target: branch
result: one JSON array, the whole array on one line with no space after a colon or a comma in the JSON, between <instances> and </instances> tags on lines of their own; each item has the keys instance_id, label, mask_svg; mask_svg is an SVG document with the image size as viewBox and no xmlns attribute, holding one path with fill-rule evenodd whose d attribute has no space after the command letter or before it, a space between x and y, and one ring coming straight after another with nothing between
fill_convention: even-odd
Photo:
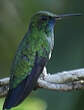
<instances>
[{"instance_id":1,"label":"branch","mask_svg":"<svg viewBox=\"0 0 84 110\"><path fill-rule=\"evenodd\" d=\"M0 79L0 97L2 97L6 95L8 91L9 87L9 78L3 78L5 79Z\"/></svg>"},{"instance_id":2,"label":"branch","mask_svg":"<svg viewBox=\"0 0 84 110\"><path fill-rule=\"evenodd\" d=\"M40 88L44 88L52 90L65 91L80 90L84 90L84 69L75 69L77 70L67 71L61 72L53 74L48 74L43 77L41 76L38 80L38 87ZM0 82L0 97L2 97L6 95L8 91L9 79L11 78L3 78L5 79L1 79Z\"/></svg>"}]
</instances>

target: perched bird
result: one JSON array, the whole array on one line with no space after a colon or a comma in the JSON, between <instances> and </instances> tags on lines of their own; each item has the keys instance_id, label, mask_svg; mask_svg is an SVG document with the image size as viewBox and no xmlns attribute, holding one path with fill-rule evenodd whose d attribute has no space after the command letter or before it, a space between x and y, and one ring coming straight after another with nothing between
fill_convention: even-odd
<instances>
[{"instance_id":1,"label":"perched bird","mask_svg":"<svg viewBox=\"0 0 84 110\"><path fill-rule=\"evenodd\" d=\"M61 20L63 18L67 16L72 16L79 15L81 14L66 14L58 15L45 11L39 11L41 12L37 12L31 19L29 26L28 31L21 42L17 50L12 64L10 73L11 73L10 77L9 90L3 106L3 110L10 110L11 108L16 106L20 104L31 92L33 90L37 87L37 81L40 75L45 73L46 69L46 66L49 60L50 59L54 44L54 27L57 21L57 20Z\"/></svg>"}]
</instances>

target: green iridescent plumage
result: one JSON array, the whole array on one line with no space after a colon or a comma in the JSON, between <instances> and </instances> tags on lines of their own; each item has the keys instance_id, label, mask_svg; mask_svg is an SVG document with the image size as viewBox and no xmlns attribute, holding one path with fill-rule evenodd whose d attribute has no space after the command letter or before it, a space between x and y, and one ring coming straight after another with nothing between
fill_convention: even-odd
<instances>
[{"instance_id":1,"label":"green iridescent plumage","mask_svg":"<svg viewBox=\"0 0 84 110\"><path fill-rule=\"evenodd\" d=\"M46 57L48 59L49 54L51 50L51 47L52 49L53 48L53 44L52 44L52 48L51 46L51 42L52 43L54 43L53 29L51 30L50 31L50 27L46 27L49 21L49 19L46 20L46 22L40 20L43 19L40 17L45 16L52 16L50 15L54 16L54 14L50 13L46 13L40 12L35 15L34 14L34 19L32 16L31 22L29 28L29 30L21 42L17 51L15 57L12 67L11 72L11 80L10 85L11 83L11 88L13 88L17 87L17 86L22 80L26 78L27 75L31 73L32 68L34 65L35 55L38 50L39 57ZM49 36L51 40L49 43L48 38ZM42 22L44 23L41 23Z\"/></svg>"},{"instance_id":2,"label":"green iridescent plumage","mask_svg":"<svg viewBox=\"0 0 84 110\"><path fill-rule=\"evenodd\" d=\"M46 34L42 32L40 32L40 36L38 30L35 29L35 31L27 35L26 36L21 43L19 49L17 51L12 67L11 72L12 73L11 76L12 77L14 78L15 76L15 79L11 79L12 87L16 87L25 77L31 73L32 68L34 65L35 56L37 51L38 51L39 57L44 57L48 58L48 55L50 51L50 46L48 42L47 40L46 42L46 37L42 37L45 36L46 36Z\"/></svg>"},{"instance_id":3,"label":"green iridescent plumage","mask_svg":"<svg viewBox=\"0 0 84 110\"><path fill-rule=\"evenodd\" d=\"M51 13L45 12L39 12L31 18L31 22L30 22L28 31L23 39L20 44L16 52L12 65L11 70L10 83L9 87L10 87L7 97L5 101L3 109L8 108L8 109L17 105L25 98L27 93L24 91L28 91L27 90L29 86L28 94L29 94L31 90L35 87L37 79L42 72L44 67L49 59L49 52L50 54L53 48L54 40L53 30L54 24L54 19L52 23L49 23L50 19L53 20L48 16L51 16ZM25 93L20 93L21 89L20 91L21 87L24 92ZM14 103L11 102L12 98L14 98L13 101ZM26 87L27 85L27 89L25 89ZM23 85L25 86L20 86ZM20 96L19 96L18 95L22 95ZM17 96L19 97L17 98ZM35 74L37 75L34 75Z\"/></svg>"},{"instance_id":4,"label":"green iridescent plumage","mask_svg":"<svg viewBox=\"0 0 84 110\"><path fill-rule=\"evenodd\" d=\"M43 72L44 68L46 65L51 56L51 54L54 44L54 26L56 22L56 21L65 16L71 16L71 14L65 15L56 15L46 11L41 11L37 13L31 18L31 22L30 22L28 31L23 39L20 44L16 52L16 54L13 61L11 69L10 83L9 87L9 91L4 103L3 110L6 110L11 109L11 108L16 106L22 102L30 93L36 86L37 80L42 72Z\"/></svg>"}]
</instances>

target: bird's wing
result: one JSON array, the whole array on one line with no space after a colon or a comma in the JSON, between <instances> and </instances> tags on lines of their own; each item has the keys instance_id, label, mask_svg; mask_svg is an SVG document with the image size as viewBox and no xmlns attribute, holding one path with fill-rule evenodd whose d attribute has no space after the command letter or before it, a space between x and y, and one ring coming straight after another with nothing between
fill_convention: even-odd
<instances>
[{"instance_id":1,"label":"bird's wing","mask_svg":"<svg viewBox=\"0 0 84 110\"><path fill-rule=\"evenodd\" d=\"M26 78L20 82L20 84L15 88L13 88L9 89L9 91L7 97L5 101L3 109L4 108L10 108L15 106L22 102L25 98L25 97L29 95L31 91L35 88L37 81L38 78L42 72L44 67L46 64L48 59L45 57L40 57L40 59L37 51L36 54L33 68L32 69L31 74L26 76Z\"/></svg>"}]
</instances>

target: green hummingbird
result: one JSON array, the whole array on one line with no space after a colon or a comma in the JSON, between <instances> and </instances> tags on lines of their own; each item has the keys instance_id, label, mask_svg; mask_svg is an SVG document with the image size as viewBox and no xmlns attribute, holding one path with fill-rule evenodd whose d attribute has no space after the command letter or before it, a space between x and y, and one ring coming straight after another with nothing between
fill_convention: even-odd
<instances>
[{"instance_id":1,"label":"green hummingbird","mask_svg":"<svg viewBox=\"0 0 84 110\"><path fill-rule=\"evenodd\" d=\"M41 74L47 74L46 66L49 60L50 59L54 44L54 27L57 21L60 20L65 17L72 16L78 16L81 14L63 14L57 15L47 11L39 11L32 17L29 26L28 31L21 42L17 50L12 64L10 73L11 73L10 77L9 90L7 95L3 106L3 110L10 110L11 108L16 106L20 104L31 92L33 90L37 87L37 81Z\"/></svg>"}]
</instances>

